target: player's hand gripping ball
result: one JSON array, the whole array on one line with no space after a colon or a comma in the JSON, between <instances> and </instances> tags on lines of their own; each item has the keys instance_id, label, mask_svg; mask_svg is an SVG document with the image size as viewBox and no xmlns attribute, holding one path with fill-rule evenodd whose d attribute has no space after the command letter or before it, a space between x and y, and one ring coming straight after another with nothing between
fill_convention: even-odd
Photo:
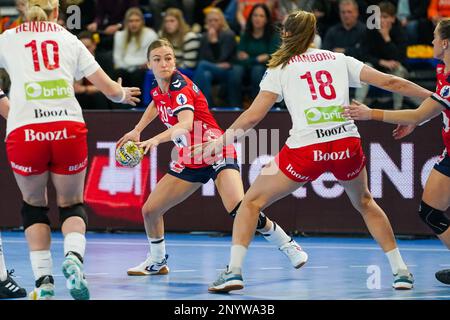
<instances>
[{"instance_id":1,"label":"player's hand gripping ball","mask_svg":"<svg viewBox=\"0 0 450 320\"><path fill-rule=\"evenodd\" d=\"M116 161L122 165L126 167L130 167L131 168L136 166L140 163L143 158L144 154L144 149L140 148L132 141L128 141L120 147L116 149Z\"/></svg>"}]
</instances>

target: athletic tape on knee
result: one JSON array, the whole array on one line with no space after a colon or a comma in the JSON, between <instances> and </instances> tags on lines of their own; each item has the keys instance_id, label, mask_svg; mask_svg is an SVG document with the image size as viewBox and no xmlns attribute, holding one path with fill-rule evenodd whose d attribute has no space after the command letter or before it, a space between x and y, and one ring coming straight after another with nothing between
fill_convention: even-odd
<instances>
[{"instance_id":1,"label":"athletic tape on knee","mask_svg":"<svg viewBox=\"0 0 450 320\"><path fill-rule=\"evenodd\" d=\"M419 208L419 215L424 222L438 235L443 233L450 227L450 222L444 212L433 208L424 202L422 201Z\"/></svg>"},{"instance_id":2,"label":"athletic tape on knee","mask_svg":"<svg viewBox=\"0 0 450 320\"><path fill-rule=\"evenodd\" d=\"M61 224L65 222L68 218L73 217L78 217L82 218L86 225L87 227L88 223L88 217L85 208L84 204L80 203L65 208L59 207L59 211Z\"/></svg>"},{"instance_id":3,"label":"athletic tape on knee","mask_svg":"<svg viewBox=\"0 0 450 320\"><path fill-rule=\"evenodd\" d=\"M21 210L22 217L23 221L23 226L25 230L32 225L40 223L50 225L50 221L48 217L48 213L49 209L48 207L38 207L27 204L29 203L23 202L23 206Z\"/></svg>"}]
</instances>

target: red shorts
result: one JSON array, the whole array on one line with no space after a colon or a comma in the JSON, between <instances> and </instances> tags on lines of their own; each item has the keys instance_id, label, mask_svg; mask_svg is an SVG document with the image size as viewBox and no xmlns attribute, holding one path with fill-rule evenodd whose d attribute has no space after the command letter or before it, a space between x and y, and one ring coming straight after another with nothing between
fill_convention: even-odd
<instances>
[{"instance_id":1,"label":"red shorts","mask_svg":"<svg viewBox=\"0 0 450 320\"><path fill-rule=\"evenodd\" d=\"M72 175L83 171L87 166L87 129L84 123L69 121L58 121L60 122L27 125L16 129L9 134L6 141L8 159L14 172L21 175L26 176L41 174L47 171L58 174L65 175Z\"/></svg>"},{"instance_id":2,"label":"red shorts","mask_svg":"<svg viewBox=\"0 0 450 320\"><path fill-rule=\"evenodd\" d=\"M316 179L325 172L332 172L337 179L342 181L351 180L357 177L366 164L366 159L361 146L360 139L351 137L324 143L315 144L299 148L291 149L285 145L275 159L278 166L285 175L296 182L303 182L312 181Z\"/></svg>"}]
</instances>

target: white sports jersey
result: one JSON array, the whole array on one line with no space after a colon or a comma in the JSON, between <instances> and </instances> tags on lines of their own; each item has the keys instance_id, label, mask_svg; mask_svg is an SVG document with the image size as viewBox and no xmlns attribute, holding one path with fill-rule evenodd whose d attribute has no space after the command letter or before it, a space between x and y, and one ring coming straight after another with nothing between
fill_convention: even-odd
<instances>
[{"instance_id":1,"label":"white sports jersey","mask_svg":"<svg viewBox=\"0 0 450 320\"><path fill-rule=\"evenodd\" d=\"M84 122L80 105L75 98L73 86L74 78L78 80L84 77L91 75L100 68L92 55L76 37L54 22L27 22L0 35L0 67L5 68L11 77L10 108L7 124L7 135L13 130L24 125L60 121L69 121Z\"/></svg>"},{"instance_id":2,"label":"white sports jersey","mask_svg":"<svg viewBox=\"0 0 450 320\"><path fill-rule=\"evenodd\" d=\"M349 104L349 87L360 87L360 73L364 65L362 62L342 54L324 50L314 49L308 49L304 54L292 57L288 64L284 68L280 66L267 70L260 85L261 90L279 94L278 103L284 99L293 123L289 138L286 143L289 148L296 148L318 143L326 142L341 139L347 137L360 137L356 126L353 120L348 121L342 116L343 106Z\"/></svg>"}]
</instances>

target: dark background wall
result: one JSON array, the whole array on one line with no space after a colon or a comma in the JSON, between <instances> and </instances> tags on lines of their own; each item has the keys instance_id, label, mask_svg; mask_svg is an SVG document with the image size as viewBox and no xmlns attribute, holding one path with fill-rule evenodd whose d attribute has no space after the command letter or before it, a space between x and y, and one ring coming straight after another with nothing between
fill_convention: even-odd
<instances>
[{"instance_id":1,"label":"dark background wall","mask_svg":"<svg viewBox=\"0 0 450 320\"><path fill-rule=\"evenodd\" d=\"M157 153L144 159L141 166L133 169L115 167L112 151L115 141L137 124L142 112L87 112L85 117L89 131L89 168L86 183L85 200L89 207L89 229L116 229L143 230L140 208L155 184L166 172L173 144L169 143L158 147ZM397 234L425 235L432 234L420 220L417 213L424 182L434 162L433 158L442 153L443 145L440 136L440 119L436 119L422 127L400 142L395 141L391 135L394 125L372 122L362 122L358 124L368 162L369 186L376 200L386 212ZM367 233L362 219L354 209L338 184L327 174L320 179L271 206L264 211L288 231L323 233ZM232 222L226 213L218 196L211 183L197 192L185 202L169 211L165 217L166 231L231 231ZM4 143L0 142L0 226L5 227L17 227L21 225L20 211L21 197L6 159ZM259 125L257 129L279 129L279 148L284 144L291 126L289 114L285 112L270 113ZM257 176L259 165L251 166L253 158L246 160L242 167L242 175L245 188L249 187L250 177ZM228 127L239 115L235 111L214 114L222 128ZM53 227L58 227L59 223L54 201L54 190L49 185L51 216ZM147 139L165 128L156 120L142 135L142 139ZM269 146L266 152L261 147L259 156L275 155L279 149L271 150ZM5 132L5 123L0 122L0 131Z\"/></svg>"}]
</instances>

